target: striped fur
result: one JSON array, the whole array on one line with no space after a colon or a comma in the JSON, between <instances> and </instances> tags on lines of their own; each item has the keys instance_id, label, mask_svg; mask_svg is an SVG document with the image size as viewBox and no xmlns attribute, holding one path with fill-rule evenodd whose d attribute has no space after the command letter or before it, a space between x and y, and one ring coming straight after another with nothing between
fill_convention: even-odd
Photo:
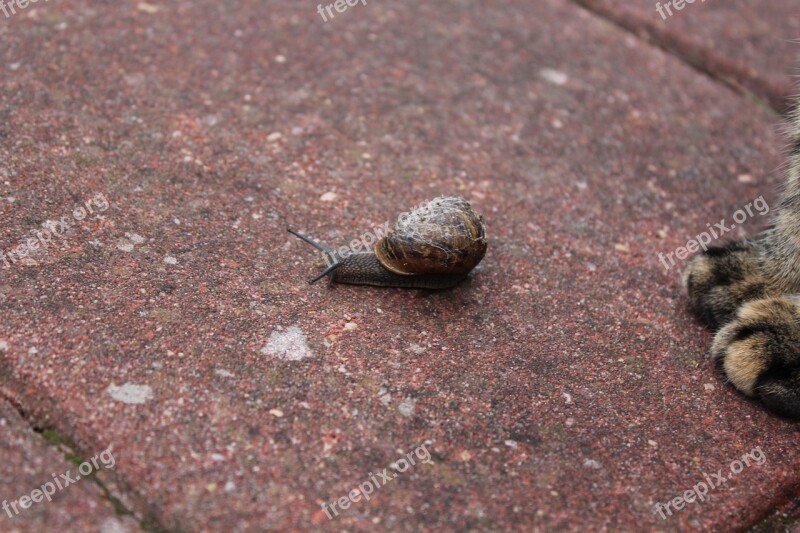
<instances>
[{"instance_id":1,"label":"striped fur","mask_svg":"<svg viewBox=\"0 0 800 533\"><path fill-rule=\"evenodd\" d=\"M712 355L734 386L744 394L760 399L766 407L783 416L800 419L800 108L793 113L790 128L792 143L786 187L783 198L772 226L752 241L740 241L710 249L694 257L684 272L683 281L692 307L716 334L712 349Z\"/></svg>"}]
</instances>

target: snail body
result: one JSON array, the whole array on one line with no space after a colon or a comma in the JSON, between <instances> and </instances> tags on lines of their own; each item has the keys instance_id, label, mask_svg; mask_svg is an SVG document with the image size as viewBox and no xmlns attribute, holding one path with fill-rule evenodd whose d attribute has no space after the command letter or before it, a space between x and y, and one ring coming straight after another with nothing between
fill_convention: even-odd
<instances>
[{"instance_id":1,"label":"snail body","mask_svg":"<svg viewBox=\"0 0 800 533\"><path fill-rule=\"evenodd\" d=\"M329 267L309 283L313 283L327 275L333 282L360 285L428 289L441 289L453 287L467 277L469 273L483 258L488 248L483 217L474 211L467 201L459 197L439 197L399 217L397 222L387 235L379 240L372 250L341 253L319 243L289 228L289 231L323 252Z\"/></svg>"}]
</instances>

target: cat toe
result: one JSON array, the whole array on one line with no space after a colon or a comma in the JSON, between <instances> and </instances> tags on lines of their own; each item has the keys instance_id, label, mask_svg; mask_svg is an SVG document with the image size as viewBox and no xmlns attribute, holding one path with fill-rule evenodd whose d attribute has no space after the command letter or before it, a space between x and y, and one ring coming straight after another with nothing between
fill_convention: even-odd
<instances>
[{"instance_id":1,"label":"cat toe","mask_svg":"<svg viewBox=\"0 0 800 533\"><path fill-rule=\"evenodd\" d=\"M692 306L700 318L715 331L732 320L736 315L737 310L745 301L763 297L766 292L766 285L758 264L758 253L754 245L745 241L736 241L721 247L710 248L692 258L683 275L683 283Z\"/></svg>"},{"instance_id":2,"label":"cat toe","mask_svg":"<svg viewBox=\"0 0 800 533\"><path fill-rule=\"evenodd\" d=\"M759 398L767 407L780 414L800 419L800 307L795 299L783 297L749 301L740 308L734 320L718 331L710 354L723 370L730 381L737 389L746 395Z\"/></svg>"}]
</instances>

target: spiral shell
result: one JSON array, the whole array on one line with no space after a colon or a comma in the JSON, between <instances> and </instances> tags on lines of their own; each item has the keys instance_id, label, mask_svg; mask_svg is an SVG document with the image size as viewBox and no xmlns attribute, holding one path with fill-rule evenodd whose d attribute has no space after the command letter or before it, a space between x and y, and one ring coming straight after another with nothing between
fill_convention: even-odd
<instances>
[{"instance_id":1,"label":"spiral shell","mask_svg":"<svg viewBox=\"0 0 800 533\"><path fill-rule=\"evenodd\" d=\"M483 217L474 211L468 201L459 197L439 197L399 217L395 227L375 245L374 252L383 267L399 275L439 274L456 275L466 275L481 261L487 251L487 242Z\"/></svg>"}]
</instances>

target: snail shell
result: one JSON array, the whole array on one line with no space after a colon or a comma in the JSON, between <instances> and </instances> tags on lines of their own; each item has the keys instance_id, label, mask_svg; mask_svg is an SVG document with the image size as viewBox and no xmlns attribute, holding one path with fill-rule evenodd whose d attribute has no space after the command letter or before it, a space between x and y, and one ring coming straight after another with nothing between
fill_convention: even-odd
<instances>
[{"instance_id":1,"label":"snail shell","mask_svg":"<svg viewBox=\"0 0 800 533\"><path fill-rule=\"evenodd\" d=\"M398 222L388 235L375 244L374 252L382 266L398 275L436 274L441 275L467 275L483 258L487 249L484 223L482 217L474 211L467 201L459 197L440 197L398 218Z\"/></svg>"},{"instance_id":2,"label":"snail shell","mask_svg":"<svg viewBox=\"0 0 800 533\"><path fill-rule=\"evenodd\" d=\"M311 283L328 274L332 282L393 287L437 289L452 287L464 279L485 255L488 246L483 217L474 211L465 199L458 197L439 197L399 217L393 229L384 237L377 242L373 250L342 254L314 241L290 228L291 232L324 252L330 266Z\"/></svg>"}]
</instances>

